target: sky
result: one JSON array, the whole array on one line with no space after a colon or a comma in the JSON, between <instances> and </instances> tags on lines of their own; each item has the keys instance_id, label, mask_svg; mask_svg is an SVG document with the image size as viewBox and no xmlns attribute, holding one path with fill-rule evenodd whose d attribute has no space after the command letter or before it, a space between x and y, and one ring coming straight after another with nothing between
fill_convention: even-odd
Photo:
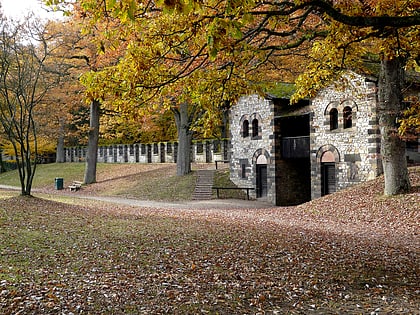
<instances>
[{"instance_id":1,"label":"sky","mask_svg":"<svg viewBox=\"0 0 420 315\"><path fill-rule=\"evenodd\" d=\"M36 15L44 19L48 19L58 17L63 14L59 12L55 13L47 12L43 7L40 0L0 0L1 5L1 9L6 16L16 19L21 19L29 13L33 11Z\"/></svg>"}]
</instances>

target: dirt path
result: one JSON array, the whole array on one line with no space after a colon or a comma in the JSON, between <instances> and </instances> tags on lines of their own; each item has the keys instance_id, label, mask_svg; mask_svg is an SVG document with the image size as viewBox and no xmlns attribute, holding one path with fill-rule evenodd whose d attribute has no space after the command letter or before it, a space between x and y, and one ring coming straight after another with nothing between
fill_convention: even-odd
<instances>
[{"instance_id":1,"label":"dirt path","mask_svg":"<svg viewBox=\"0 0 420 315\"><path fill-rule=\"evenodd\" d=\"M76 198L94 200L122 205L151 208L164 209L245 209L265 209L275 207L265 200L249 200L227 199L196 200L175 202L165 201L142 200L130 198L107 196L100 196L83 193L83 190L75 192L70 192L67 190L33 189L34 194L63 195ZM21 190L17 187L4 185L0 185L0 189L9 190Z\"/></svg>"},{"instance_id":2,"label":"dirt path","mask_svg":"<svg viewBox=\"0 0 420 315\"><path fill-rule=\"evenodd\" d=\"M266 209L274 206L265 201L226 199L218 199L195 201L173 202L142 200L118 197L98 196L92 196L80 195L74 197L85 199L95 200L123 205L152 208L165 209L238 209L242 208L251 209Z\"/></svg>"}]
</instances>

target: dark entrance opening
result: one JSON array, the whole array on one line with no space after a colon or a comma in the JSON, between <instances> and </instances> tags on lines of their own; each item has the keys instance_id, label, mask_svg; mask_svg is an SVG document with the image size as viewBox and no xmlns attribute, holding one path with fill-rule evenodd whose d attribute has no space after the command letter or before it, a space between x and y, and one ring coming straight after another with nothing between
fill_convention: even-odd
<instances>
[{"instance_id":1,"label":"dark entrance opening","mask_svg":"<svg viewBox=\"0 0 420 315\"><path fill-rule=\"evenodd\" d=\"M311 113L308 100L303 100L291 107L289 99L279 99L275 111L275 126L274 133L276 158L275 159L275 195L276 205L281 206L288 206L301 204L311 200L311 178L310 145L310 129Z\"/></svg>"},{"instance_id":2,"label":"dark entrance opening","mask_svg":"<svg viewBox=\"0 0 420 315\"><path fill-rule=\"evenodd\" d=\"M321 196L323 196L332 193L336 191L336 180L335 167L335 163L331 162L323 162L325 163L321 163Z\"/></svg>"},{"instance_id":3,"label":"dark entrance opening","mask_svg":"<svg viewBox=\"0 0 420 315\"><path fill-rule=\"evenodd\" d=\"M151 144L147 144L147 159L148 163L152 163L152 146Z\"/></svg>"},{"instance_id":4,"label":"dark entrance opening","mask_svg":"<svg viewBox=\"0 0 420 315\"><path fill-rule=\"evenodd\" d=\"M257 164L257 170L256 168L257 178L257 182L256 184L257 188L256 192L257 196L257 198L259 198L267 196L267 165L265 164Z\"/></svg>"}]
</instances>

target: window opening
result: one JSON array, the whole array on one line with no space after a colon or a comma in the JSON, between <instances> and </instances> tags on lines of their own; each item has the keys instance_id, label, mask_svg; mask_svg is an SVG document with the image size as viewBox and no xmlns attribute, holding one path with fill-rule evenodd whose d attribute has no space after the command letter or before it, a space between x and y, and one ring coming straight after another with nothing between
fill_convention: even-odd
<instances>
[{"instance_id":1,"label":"window opening","mask_svg":"<svg viewBox=\"0 0 420 315\"><path fill-rule=\"evenodd\" d=\"M333 130L338 129L338 110L336 108L332 108L329 113L330 121L330 130Z\"/></svg>"},{"instance_id":2,"label":"window opening","mask_svg":"<svg viewBox=\"0 0 420 315\"><path fill-rule=\"evenodd\" d=\"M244 138L249 136L249 122L250 121L246 120L243 122L243 126L242 135Z\"/></svg>"},{"instance_id":3,"label":"window opening","mask_svg":"<svg viewBox=\"0 0 420 315\"><path fill-rule=\"evenodd\" d=\"M253 119L252 124L252 137L257 137L258 135L258 119Z\"/></svg>"},{"instance_id":4,"label":"window opening","mask_svg":"<svg viewBox=\"0 0 420 315\"><path fill-rule=\"evenodd\" d=\"M352 111L351 107L347 106L345 106L343 112L343 127L344 129L353 127L352 126Z\"/></svg>"},{"instance_id":5,"label":"window opening","mask_svg":"<svg viewBox=\"0 0 420 315\"><path fill-rule=\"evenodd\" d=\"M246 178L246 164L244 163L242 164L241 165L241 178L244 179Z\"/></svg>"}]
</instances>

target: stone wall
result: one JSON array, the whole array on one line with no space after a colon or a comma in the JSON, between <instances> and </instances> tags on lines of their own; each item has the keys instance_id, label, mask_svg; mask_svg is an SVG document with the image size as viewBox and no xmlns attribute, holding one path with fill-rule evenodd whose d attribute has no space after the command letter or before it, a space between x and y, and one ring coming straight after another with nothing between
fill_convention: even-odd
<instances>
[{"instance_id":1,"label":"stone wall","mask_svg":"<svg viewBox=\"0 0 420 315\"><path fill-rule=\"evenodd\" d=\"M98 163L176 163L178 146L177 142L159 142L161 143L143 144L139 144L100 146L98 149ZM192 147L192 162L199 163L212 163L218 160L225 160L229 159L229 154L228 150L229 144L228 140L207 140L205 141L194 141ZM65 149L65 162L84 162L86 158L87 147L70 147Z\"/></svg>"},{"instance_id":2,"label":"stone wall","mask_svg":"<svg viewBox=\"0 0 420 315\"><path fill-rule=\"evenodd\" d=\"M382 173L380 158L380 137L378 125L376 83L367 81L365 77L351 73L331 86L320 91L312 101L313 118L311 128L311 164L312 200L321 196L321 164L324 158L330 162L335 163L336 185L336 191L364 181L372 179ZM344 112L346 107L352 109L352 126L345 129ZM338 124L336 129L331 130L330 113L333 108L337 109L338 117Z\"/></svg>"},{"instance_id":3,"label":"stone wall","mask_svg":"<svg viewBox=\"0 0 420 315\"><path fill-rule=\"evenodd\" d=\"M266 198L275 205L296 204L320 197L324 193L329 193L321 189L327 180L331 180L333 189L337 191L374 178L382 173L377 107L377 88L375 83L353 73L349 73L334 84L320 91L316 97L311 101L309 109L291 114L296 116L309 114L310 155L309 159L283 159L279 153L279 144L286 130L280 132L274 124L278 108L273 102L255 95L242 97L232 109L230 118L231 138L231 180L240 187L256 187L257 179L256 168L259 155L266 155L268 173L267 178L268 189ZM249 120L249 134L253 135L252 117L259 117L259 128L258 137L244 136L244 129L248 128L243 122ZM321 174L324 162L332 174L329 179ZM301 118L300 123L305 122Z\"/></svg>"},{"instance_id":4,"label":"stone wall","mask_svg":"<svg viewBox=\"0 0 420 315\"><path fill-rule=\"evenodd\" d=\"M273 103L269 100L263 98L257 95L243 96L234 107L230 110L230 132L231 144L230 148L231 160L230 158L231 179L238 187L251 187L255 188L257 179L256 175L256 165L264 156L262 163L266 162L267 166L267 199L275 204L274 159L274 142L272 138L273 132L273 128L272 124L273 118ZM249 123L249 136L244 136L244 122L246 119ZM258 119L258 132L255 132L253 124L254 119ZM256 198L256 191L251 191L251 197Z\"/></svg>"}]
</instances>

